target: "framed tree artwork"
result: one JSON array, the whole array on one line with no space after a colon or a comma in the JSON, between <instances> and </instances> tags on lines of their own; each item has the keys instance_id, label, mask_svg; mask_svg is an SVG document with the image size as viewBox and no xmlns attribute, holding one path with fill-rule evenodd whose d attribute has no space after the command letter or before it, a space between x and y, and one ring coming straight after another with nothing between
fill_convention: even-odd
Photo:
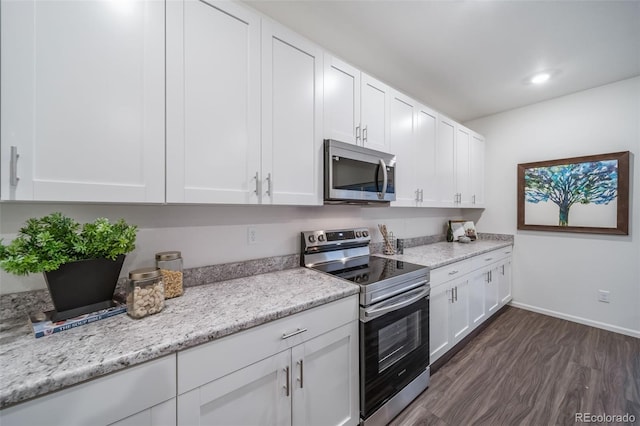
<instances>
[{"instance_id":1,"label":"framed tree artwork","mask_svg":"<svg viewBox=\"0 0 640 426\"><path fill-rule=\"evenodd\" d=\"M622 152L529 163L518 164L518 229L530 230L591 233L628 235L630 151Z\"/></svg>"}]
</instances>

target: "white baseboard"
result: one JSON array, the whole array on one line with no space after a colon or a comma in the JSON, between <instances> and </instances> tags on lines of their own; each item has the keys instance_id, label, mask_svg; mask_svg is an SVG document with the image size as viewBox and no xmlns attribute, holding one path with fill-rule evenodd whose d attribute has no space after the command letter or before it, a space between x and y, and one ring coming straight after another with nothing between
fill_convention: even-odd
<instances>
[{"instance_id":1,"label":"white baseboard","mask_svg":"<svg viewBox=\"0 0 640 426\"><path fill-rule=\"evenodd\" d=\"M616 326L609 324L591 320L550 310L530 305L524 304L519 302L511 301L508 305L518 308L566 320L602 329L637 338L640 338L640 331Z\"/></svg>"}]
</instances>

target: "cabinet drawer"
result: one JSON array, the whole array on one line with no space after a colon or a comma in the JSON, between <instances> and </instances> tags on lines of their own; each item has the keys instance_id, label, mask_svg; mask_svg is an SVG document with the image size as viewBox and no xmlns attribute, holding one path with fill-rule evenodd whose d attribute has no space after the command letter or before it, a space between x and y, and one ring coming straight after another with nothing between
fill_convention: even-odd
<instances>
[{"instance_id":1,"label":"cabinet drawer","mask_svg":"<svg viewBox=\"0 0 640 426\"><path fill-rule=\"evenodd\" d=\"M472 270L472 264L470 260L463 260L455 263L431 270L430 275L430 282L432 287L438 285L466 274Z\"/></svg>"},{"instance_id":2,"label":"cabinet drawer","mask_svg":"<svg viewBox=\"0 0 640 426\"><path fill-rule=\"evenodd\" d=\"M178 395L183 393L284 350L318 336L358 318L358 302L357 295L349 297L234 334L222 338L178 353Z\"/></svg>"},{"instance_id":3,"label":"cabinet drawer","mask_svg":"<svg viewBox=\"0 0 640 426\"><path fill-rule=\"evenodd\" d=\"M510 256L511 256L513 248L511 246L498 249L476 256L472 260L472 269L475 270L483 268L483 267L500 261Z\"/></svg>"},{"instance_id":4,"label":"cabinet drawer","mask_svg":"<svg viewBox=\"0 0 640 426\"><path fill-rule=\"evenodd\" d=\"M176 387L176 366L175 355L170 355L83 383L24 402L0 411L0 422L3 426L18 425L107 425L150 408L175 397Z\"/></svg>"}]
</instances>

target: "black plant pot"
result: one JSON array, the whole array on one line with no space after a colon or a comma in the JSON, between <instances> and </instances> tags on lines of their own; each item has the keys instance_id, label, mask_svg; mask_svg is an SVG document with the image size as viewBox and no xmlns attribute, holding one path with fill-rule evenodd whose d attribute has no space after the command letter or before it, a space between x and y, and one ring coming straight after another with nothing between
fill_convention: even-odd
<instances>
[{"instance_id":1,"label":"black plant pot","mask_svg":"<svg viewBox=\"0 0 640 426\"><path fill-rule=\"evenodd\" d=\"M107 259L93 259L77 261L61 265L57 270L43 273L55 308L52 318L53 321L60 321L113 306L113 295L125 257L125 255L121 255L114 261Z\"/></svg>"}]
</instances>

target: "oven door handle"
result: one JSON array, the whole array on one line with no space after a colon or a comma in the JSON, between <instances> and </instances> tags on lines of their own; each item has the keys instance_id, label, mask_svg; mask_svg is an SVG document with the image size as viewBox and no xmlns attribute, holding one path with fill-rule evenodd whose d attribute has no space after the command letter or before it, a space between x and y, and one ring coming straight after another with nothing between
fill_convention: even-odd
<instances>
[{"instance_id":1,"label":"oven door handle","mask_svg":"<svg viewBox=\"0 0 640 426\"><path fill-rule=\"evenodd\" d=\"M365 310L364 313L365 318L376 317L391 311L397 310L410 305L420 299L426 296L430 293L430 287L426 287L422 289L415 289L414 292L419 290L418 294L408 299L398 303L382 307L382 308L371 310Z\"/></svg>"}]
</instances>

